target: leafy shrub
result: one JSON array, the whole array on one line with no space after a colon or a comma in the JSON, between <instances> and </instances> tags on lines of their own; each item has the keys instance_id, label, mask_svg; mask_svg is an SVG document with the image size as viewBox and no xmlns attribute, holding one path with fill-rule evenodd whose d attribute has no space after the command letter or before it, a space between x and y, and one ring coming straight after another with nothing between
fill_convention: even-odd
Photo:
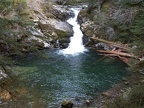
<instances>
[{"instance_id":1,"label":"leafy shrub","mask_svg":"<svg viewBox=\"0 0 144 108\"><path fill-rule=\"evenodd\" d=\"M134 87L132 91L130 92L129 97L129 102L127 103L131 104L129 103L133 104L129 106L131 106L131 108L133 107L134 108L144 108L144 86L142 85L136 85L138 86Z\"/></svg>"},{"instance_id":2,"label":"leafy shrub","mask_svg":"<svg viewBox=\"0 0 144 108\"><path fill-rule=\"evenodd\" d=\"M138 85L134 87L133 88L127 96L129 97L125 98L122 96L117 97L113 102L109 102L106 106L105 108L144 108L144 94L143 89L144 91L144 85Z\"/></svg>"},{"instance_id":3,"label":"leafy shrub","mask_svg":"<svg viewBox=\"0 0 144 108\"><path fill-rule=\"evenodd\" d=\"M143 0L121 0L121 4L124 6L128 7L135 6L141 6L139 7L144 6Z\"/></svg>"},{"instance_id":4,"label":"leafy shrub","mask_svg":"<svg viewBox=\"0 0 144 108\"><path fill-rule=\"evenodd\" d=\"M140 37L138 38L141 38L144 42L144 35L143 37L144 33L144 10L140 10L134 23L131 29L131 31L136 35Z\"/></svg>"}]
</instances>

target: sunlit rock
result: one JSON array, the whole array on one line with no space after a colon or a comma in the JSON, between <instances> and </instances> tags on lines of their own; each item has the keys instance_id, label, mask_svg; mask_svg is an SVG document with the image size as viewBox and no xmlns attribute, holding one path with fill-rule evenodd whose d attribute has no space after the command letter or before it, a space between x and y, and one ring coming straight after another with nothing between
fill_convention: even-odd
<instances>
[{"instance_id":1,"label":"sunlit rock","mask_svg":"<svg viewBox=\"0 0 144 108\"><path fill-rule=\"evenodd\" d=\"M69 100L64 100L61 105L61 108L72 108L73 107L73 103Z\"/></svg>"},{"instance_id":2,"label":"sunlit rock","mask_svg":"<svg viewBox=\"0 0 144 108\"><path fill-rule=\"evenodd\" d=\"M50 19L50 18L47 20L40 20L38 24L39 24L41 30L44 34L45 35L48 37L50 37L52 40L52 44L55 43L53 44L58 44L56 43L58 39L59 41L60 39L59 43L62 45L59 47L66 48L68 45L69 41L69 37L73 34L72 27L71 25L66 22L54 19Z\"/></svg>"}]
</instances>

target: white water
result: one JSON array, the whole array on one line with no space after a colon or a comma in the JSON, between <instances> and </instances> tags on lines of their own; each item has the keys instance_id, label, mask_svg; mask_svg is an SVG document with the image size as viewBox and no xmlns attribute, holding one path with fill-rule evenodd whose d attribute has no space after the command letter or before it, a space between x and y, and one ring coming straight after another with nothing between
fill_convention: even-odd
<instances>
[{"instance_id":1,"label":"white water","mask_svg":"<svg viewBox=\"0 0 144 108\"><path fill-rule=\"evenodd\" d=\"M77 22L77 18L78 14L80 11L79 9L72 9L73 13L74 11L75 17L74 18L70 18L70 19L66 21L73 26L73 31L74 33L70 40L70 42L68 48L67 48L63 50L62 51L63 54L68 54L75 55L80 53L84 53L83 52L88 50L84 47L82 40L83 35L81 29L80 31L80 26Z\"/></svg>"}]
</instances>

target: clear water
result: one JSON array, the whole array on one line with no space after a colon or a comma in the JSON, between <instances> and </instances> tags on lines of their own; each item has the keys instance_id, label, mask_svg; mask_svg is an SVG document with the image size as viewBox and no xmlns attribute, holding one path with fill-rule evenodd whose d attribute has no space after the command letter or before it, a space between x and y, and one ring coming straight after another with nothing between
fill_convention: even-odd
<instances>
[{"instance_id":1,"label":"clear water","mask_svg":"<svg viewBox=\"0 0 144 108\"><path fill-rule=\"evenodd\" d=\"M17 67L13 68L15 70L15 74L19 76L17 80L20 86L19 91L23 92L22 93L22 95L19 99L23 102L25 102L24 106L26 106L23 108L57 108L59 107L61 102L66 99L71 100L75 103L73 104L81 105L87 99L94 99L97 95L100 92L108 89L114 84L119 82L122 78L123 77L127 75L127 73L125 69L125 64L124 64L120 61L113 59L108 58L98 62L98 60L102 57L97 55L96 51L91 51L83 53L80 54L76 56L68 55L67 56L58 54L59 51L52 50L54 51L45 50L45 51L40 52L49 58L44 58L30 54L22 58L18 58L16 59L17 63ZM79 101L76 101L75 98L79 98ZM33 107L36 106L38 107Z\"/></svg>"},{"instance_id":2,"label":"clear water","mask_svg":"<svg viewBox=\"0 0 144 108\"><path fill-rule=\"evenodd\" d=\"M127 75L127 72L125 68L127 66L120 61L113 59L109 58L98 61L102 58L96 52L91 50L87 52L82 43L82 34L76 21L76 17L79 11L78 10L74 10L76 14L75 18L68 21L74 26L74 37L71 38L71 42L68 48L64 50L47 50L41 51L41 54L46 56L40 57L42 56L37 56L32 53L20 58L17 57L15 60L17 65L14 67L12 69L17 77L18 76L13 84L16 86L16 95L18 95L18 98L3 105L2 108L58 108L63 100L67 99L73 101L74 104L78 106L83 106L84 100L88 99L92 100L96 98L97 94L101 92L110 88L114 84L118 83L123 77Z\"/></svg>"}]
</instances>

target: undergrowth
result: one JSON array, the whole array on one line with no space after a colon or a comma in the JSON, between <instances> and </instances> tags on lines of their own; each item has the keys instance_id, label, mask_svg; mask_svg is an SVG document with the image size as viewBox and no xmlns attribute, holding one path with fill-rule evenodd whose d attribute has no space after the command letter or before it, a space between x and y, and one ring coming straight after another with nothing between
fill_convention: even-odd
<instances>
[{"instance_id":1,"label":"undergrowth","mask_svg":"<svg viewBox=\"0 0 144 108\"><path fill-rule=\"evenodd\" d=\"M143 89L144 91L144 85L137 85L133 87L131 91L127 94L127 98L124 98L124 96L120 96L116 98L113 102L108 102L105 108L144 108L144 94Z\"/></svg>"}]
</instances>

